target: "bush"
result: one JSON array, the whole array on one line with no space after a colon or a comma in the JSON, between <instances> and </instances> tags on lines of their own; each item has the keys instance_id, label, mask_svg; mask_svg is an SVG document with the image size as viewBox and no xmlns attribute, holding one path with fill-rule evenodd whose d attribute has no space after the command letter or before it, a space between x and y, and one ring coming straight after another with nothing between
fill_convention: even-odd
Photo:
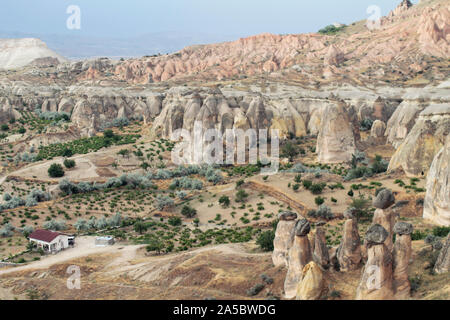
<instances>
[{"instance_id":1,"label":"bush","mask_svg":"<svg viewBox=\"0 0 450 320\"><path fill-rule=\"evenodd\" d=\"M69 169L72 168L74 168L76 164L75 160L65 159L63 164L64 164L65 167Z\"/></svg>"},{"instance_id":2,"label":"bush","mask_svg":"<svg viewBox=\"0 0 450 320\"><path fill-rule=\"evenodd\" d=\"M181 213L182 215L188 218L192 218L197 214L197 210L187 205L186 205L182 207Z\"/></svg>"},{"instance_id":3,"label":"bush","mask_svg":"<svg viewBox=\"0 0 450 320\"><path fill-rule=\"evenodd\" d=\"M33 234L34 228L31 226L25 226L22 231L22 235L23 234L25 238L29 238L28 237L32 232Z\"/></svg>"},{"instance_id":4,"label":"bush","mask_svg":"<svg viewBox=\"0 0 450 320\"><path fill-rule=\"evenodd\" d=\"M182 221L180 217L171 217L168 219L168 223L172 226L178 226L182 224Z\"/></svg>"},{"instance_id":5,"label":"bush","mask_svg":"<svg viewBox=\"0 0 450 320\"><path fill-rule=\"evenodd\" d=\"M64 175L64 171L63 167L59 164L54 163L49 167L48 172L49 176L54 178L63 177Z\"/></svg>"},{"instance_id":6,"label":"bush","mask_svg":"<svg viewBox=\"0 0 450 320\"><path fill-rule=\"evenodd\" d=\"M141 234L147 231L148 227L146 224L140 221L137 221L134 225L134 231L140 234Z\"/></svg>"},{"instance_id":7,"label":"bush","mask_svg":"<svg viewBox=\"0 0 450 320\"><path fill-rule=\"evenodd\" d=\"M2 124L1 126L1 130L4 131L8 131L9 130L9 126L6 124Z\"/></svg>"},{"instance_id":8,"label":"bush","mask_svg":"<svg viewBox=\"0 0 450 320\"><path fill-rule=\"evenodd\" d=\"M258 284L256 285L247 291L247 295L250 296L255 296L261 292L264 288L265 286L262 284Z\"/></svg>"},{"instance_id":9,"label":"bush","mask_svg":"<svg viewBox=\"0 0 450 320\"><path fill-rule=\"evenodd\" d=\"M363 131L367 131L371 130L373 124L373 120L372 120L369 118L364 118L360 123L360 130Z\"/></svg>"},{"instance_id":10,"label":"bush","mask_svg":"<svg viewBox=\"0 0 450 320\"><path fill-rule=\"evenodd\" d=\"M318 210L311 210L308 212L308 216L312 218L321 218L326 220L330 220L334 218L334 215L329 207L324 204L323 204L319 206Z\"/></svg>"},{"instance_id":11,"label":"bush","mask_svg":"<svg viewBox=\"0 0 450 320\"><path fill-rule=\"evenodd\" d=\"M219 201L219 205L220 204L224 207L228 207L230 204L230 199L229 197L224 195L225 196L220 197Z\"/></svg>"},{"instance_id":12,"label":"bush","mask_svg":"<svg viewBox=\"0 0 450 320\"><path fill-rule=\"evenodd\" d=\"M313 194L321 194L326 185L325 183L319 183L317 184L312 184L309 189Z\"/></svg>"},{"instance_id":13,"label":"bush","mask_svg":"<svg viewBox=\"0 0 450 320\"><path fill-rule=\"evenodd\" d=\"M307 180L303 180L302 185L303 183L304 188L308 190L310 189L313 183L311 182L313 181Z\"/></svg>"},{"instance_id":14,"label":"bush","mask_svg":"<svg viewBox=\"0 0 450 320\"><path fill-rule=\"evenodd\" d=\"M236 202L244 202L248 197L249 196L248 193L245 192L245 190L241 189L236 193Z\"/></svg>"},{"instance_id":15,"label":"bush","mask_svg":"<svg viewBox=\"0 0 450 320\"><path fill-rule=\"evenodd\" d=\"M434 227L432 231L433 235L437 237L441 237L442 238L447 237L447 236L450 231L450 227L446 227L442 226L443 227Z\"/></svg>"},{"instance_id":16,"label":"bush","mask_svg":"<svg viewBox=\"0 0 450 320\"><path fill-rule=\"evenodd\" d=\"M315 198L315 202L317 206L318 206L322 205L325 201L325 198L319 196Z\"/></svg>"},{"instance_id":17,"label":"bush","mask_svg":"<svg viewBox=\"0 0 450 320\"><path fill-rule=\"evenodd\" d=\"M162 210L165 208L170 207L174 205L174 200L167 196L158 195L156 199L156 207L158 210Z\"/></svg>"},{"instance_id":18,"label":"bush","mask_svg":"<svg viewBox=\"0 0 450 320\"><path fill-rule=\"evenodd\" d=\"M324 35L334 35L346 28L346 26L345 25L337 27L333 25L329 25L319 30L318 33Z\"/></svg>"},{"instance_id":19,"label":"bush","mask_svg":"<svg viewBox=\"0 0 450 320\"><path fill-rule=\"evenodd\" d=\"M273 243L275 237L275 233L273 230L269 230L260 234L257 239L256 242L262 250L268 252L273 251L274 248Z\"/></svg>"},{"instance_id":20,"label":"bush","mask_svg":"<svg viewBox=\"0 0 450 320\"><path fill-rule=\"evenodd\" d=\"M64 230L66 229L66 225L65 221L58 221L51 219L53 220L51 220L44 224L44 228L48 230L52 230L55 231Z\"/></svg>"}]
</instances>

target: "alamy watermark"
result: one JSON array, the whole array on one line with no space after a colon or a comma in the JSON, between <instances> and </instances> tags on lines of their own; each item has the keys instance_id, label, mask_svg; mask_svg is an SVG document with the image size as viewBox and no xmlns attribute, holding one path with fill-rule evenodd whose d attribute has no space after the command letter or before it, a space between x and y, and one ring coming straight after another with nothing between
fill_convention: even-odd
<instances>
[{"instance_id":1,"label":"alamy watermark","mask_svg":"<svg viewBox=\"0 0 450 320\"><path fill-rule=\"evenodd\" d=\"M67 269L66 273L70 275L70 276L67 280L66 285L69 290L80 290L81 288L81 272L80 267L75 265L70 265Z\"/></svg>"},{"instance_id":2,"label":"alamy watermark","mask_svg":"<svg viewBox=\"0 0 450 320\"><path fill-rule=\"evenodd\" d=\"M220 130L214 128L204 129L202 122L196 121L192 132L186 129L178 129L173 132L170 139L177 142L172 151L171 155L173 163L179 165L191 164L232 165L236 164L243 165L247 163L252 164L262 163L261 174L270 175L277 173L279 168L279 130L275 129L270 130L270 134L268 129L249 129L245 131L241 129L226 129L223 134ZM270 141L270 156L269 153L269 139Z\"/></svg>"},{"instance_id":3,"label":"alamy watermark","mask_svg":"<svg viewBox=\"0 0 450 320\"><path fill-rule=\"evenodd\" d=\"M69 30L80 30L81 28L81 10L79 6L75 5L71 5L67 7L66 13L70 15L67 19L66 21L66 25Z\"/></svg>"},{"instance_id":4,"label":"alamy watermark","mask_svg":"<svg viewBox=\"0 0 450 320\"><path fill-rule=\"evenodd\" d=\"M381 16L382 18L381 12L381 8L376 5L372 5L367 8L366 13L371 16L369 16L366 23L366 27L371 31L380 29L381 27Z\"/></svg>"}]
</instances>

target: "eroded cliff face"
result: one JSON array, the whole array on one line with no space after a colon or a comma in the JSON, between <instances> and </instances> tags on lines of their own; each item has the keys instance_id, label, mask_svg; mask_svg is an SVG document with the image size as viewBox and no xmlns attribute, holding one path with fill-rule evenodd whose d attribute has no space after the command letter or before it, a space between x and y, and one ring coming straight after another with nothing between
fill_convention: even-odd
<instances>
[{"instance_id":1,"label":"eroded cliff face","mask_svg":"<svg viewBox=\"0 0 450 320\"><path fill-rule=\"evenodd\" d=\"M408 176L425 176L428 172L435 156L443 146L446 138L450 132L450 104L447 103L443 104L433 104L429 106L421 112L409 134L404 141L398 148L396 152L391 159L389 166L389 170L395 170L399 168L403 169Z\"/></svg>"},{"instance_id":2,"label":"eroded cliff face","mask_svg":"<svg viewBox=\"0 0 450 320\"><path fill-rule=\"evenodd\" d=\"M151 135L169 138L174 130L183 128L192 131L196 121L200 122L204 129L215 128L223 133L227 129L278 129L282 138L292 136L318 135L323 138L317 147L320 161L329 161L336 162L347 161L358 147L359 135L359 122L364 119L388 121L386 134L394 146L411 134L410 141L426 140L426 132L431 132L435 141L446 134L445 127L441 125L442 110L435 114L424 114L419 122L424 124L413 130L417 112L440 98L440 104L445 105L450 99L450 90L446 88L424 88L419 96L413 94L415 89L380 88L375 90L349 86L324 88L316 90L289 85L273 84L271 92L265 92L256 85L246 90L241 89L238 83L214 89L203 87L186 86L166 88L157 86L133 87L117 87L101 85L41 85L20 81L11 81L3 80L0 84L0 118L6 121L13 117L20 118L22 110L32 111L37 107L44 111L66 112L71 114L71 120L82 136L92 135L101 130L102 125L116 118L143 119L148 123L153 121ZM342 137L335 132L346 127L344 142L340 141ZM438 141L435 146L438 150L444 143ZM342 143L350 148L340 148ZM440 125L432 126L437 120ZM330 130L332 123L335 130ZM423 146L429 147L424 141ZM334 144L335 148L329 148Z\"/></svg>"},{"instance_id":3,"label":"eroded cliff face","mask_svg":"<svg viewBox=\"0 0 450 320\"><path fill-rule=\"evenodd\" d=\"M450 136L448 136L446 143L436 155L434 158L427 177L427 183L426 187L427 191L425 198L423 217L439 225L450 226Z\"/></svg>"}]
</instances>

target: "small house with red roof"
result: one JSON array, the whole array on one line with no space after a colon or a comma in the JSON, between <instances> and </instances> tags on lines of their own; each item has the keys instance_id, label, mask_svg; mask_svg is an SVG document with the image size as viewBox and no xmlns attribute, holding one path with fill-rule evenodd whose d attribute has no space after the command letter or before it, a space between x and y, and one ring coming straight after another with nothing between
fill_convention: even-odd
<instances>
[{"instance_id":1,"label":"small house with red roof","mask_svg":"<svg viewBox=\"0 0 450 320\"><path fill-rule=\"evenodd\" d=\"M37 248L43 248L44 252L51 253L55 253L65 249L69 247L69 240L70 236L61 233L48 230L37 230L29 235L29 241L36 244Z\"/></svg>"}]
</instances>

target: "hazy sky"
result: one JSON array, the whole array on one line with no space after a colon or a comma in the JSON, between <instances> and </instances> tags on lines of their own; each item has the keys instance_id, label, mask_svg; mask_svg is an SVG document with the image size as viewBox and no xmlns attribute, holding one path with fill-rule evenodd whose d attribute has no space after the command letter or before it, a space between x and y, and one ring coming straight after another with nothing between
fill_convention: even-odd
<instances>
[{"instance_id":1,"label":"hazy sky","mask_svg":"<svg viewBox=\"0 0 450 320\"><path fill-rule=\"evenodd\" d=\"M322 27L334 22L348 23L368 18L366 10L371 4L379 6L383 15L386 14L402 1L386 0L244 0L71 0L17 0L9 1L3 0L0 7L0 31L13 31L46 34L73 34L85 36L120 37L131 37L154 32L178 31L188 33L204 33L242 36L266 32L277 33L299 33L316 31ZM68 5L78 5L81 10L81 30L68 30L65 22L69 16L66 12Z\"/></svg>"}]
</instances>

